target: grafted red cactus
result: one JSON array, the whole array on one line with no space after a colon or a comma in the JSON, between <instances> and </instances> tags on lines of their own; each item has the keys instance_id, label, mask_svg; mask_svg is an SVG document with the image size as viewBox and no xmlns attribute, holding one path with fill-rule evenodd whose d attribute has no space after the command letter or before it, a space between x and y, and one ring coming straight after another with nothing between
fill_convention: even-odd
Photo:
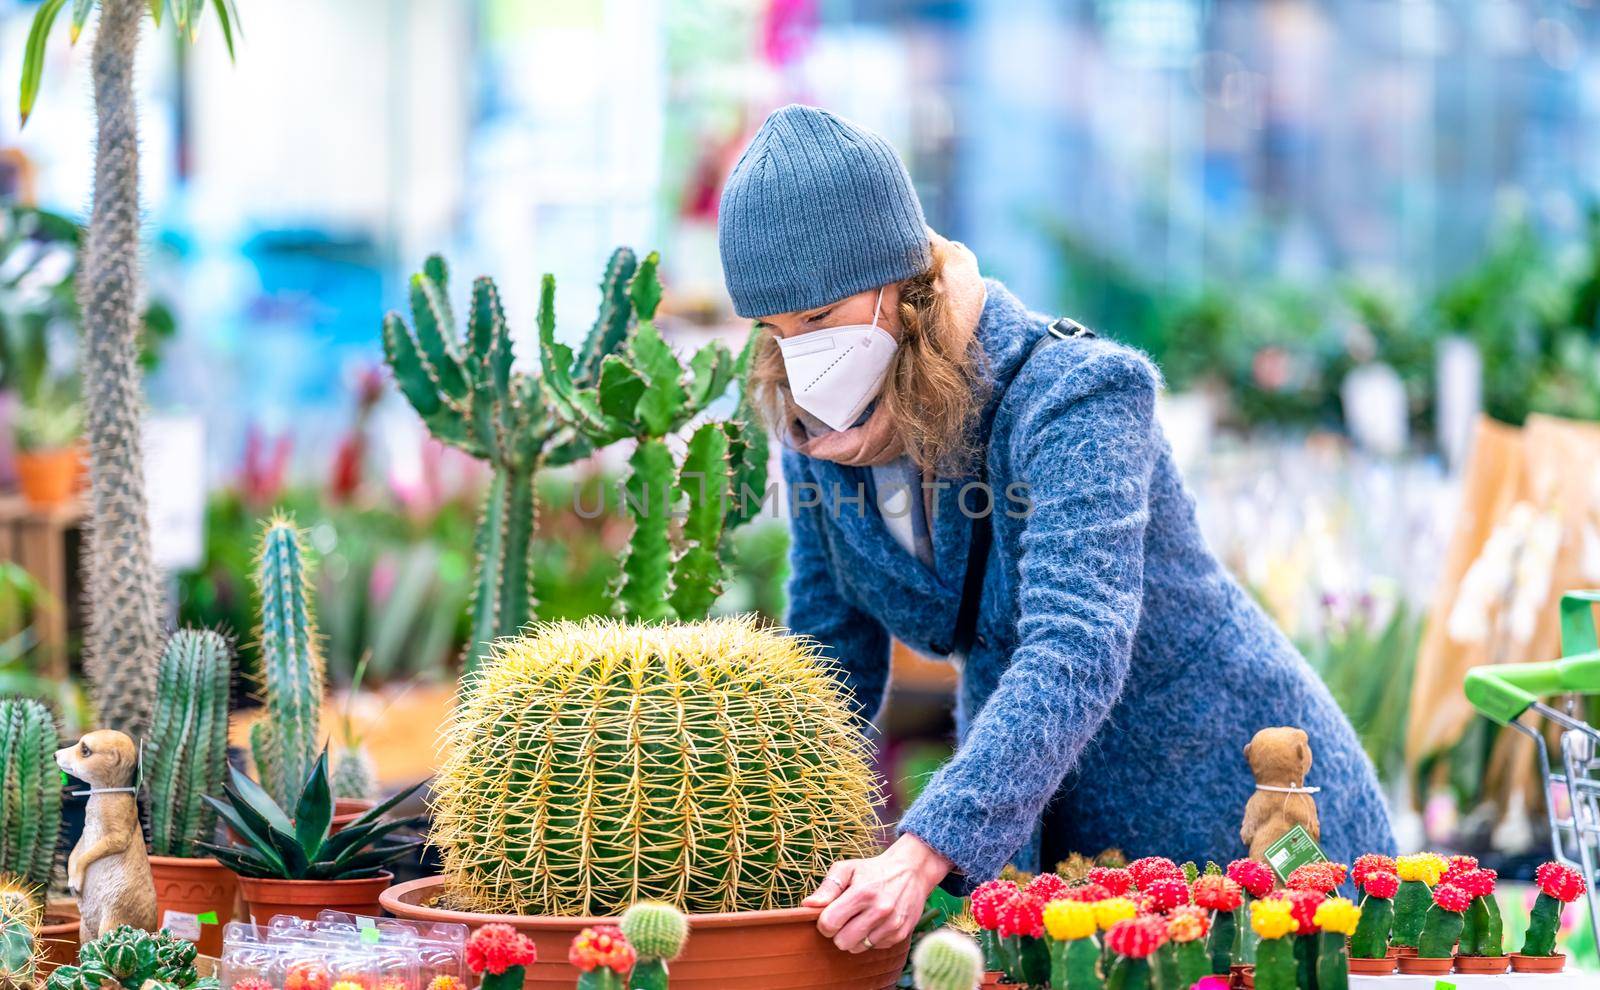
<instances>
[{"instance_id":1,"label":"grafted red cactus","mask_svg":"<svg viewBox=\"0 0 1600 990\"><path fill-rule=\"evenodd\" d=\"M1564 904L1573 902L1583 893L1584 883L1582 875L1571 867L1553 862L1548 862L1538 867L1535 873L1536 883L1541 892Z\"/></svg>"},{"instance_id":2,"label":"grafted red cactus","mask_svg":"<svg viewBox=\"0 0 1600 990\"><path fill-rule=\"evenodd\" d=\"M1145 898L1156 912L1165 912L1181 905L1190 903L1190 888L1183 880L1174 878L1159 878L1150 881L1146 887L1142 888Z\"/></svg>"},{"instance_id":3,"label":"grafted red cactus","mask_svg":"<svg viewBox=\"0 0 1600 990\"><path fill-rule=\"evenodd\" d=\"M1095 883L1090 883L1079 887L1069 888L1057 899L1061 899L1085 903L1093 903L1114 896L1109 890Z\"/></svg>"},{"instance_id":4,"label":"grafted red cactus","mask_svg":"<svg viewBox=\"0 0 1600 990\"><path fill-rule=\"evenodd\" d=\"M997 913L998 925L996 931L1004 938L1015 936L1030 938L1041 938L1044 933L1042 916L1043 902L1028 891L1018 889L999 908Z\"/></svg>"},{"instance_id":5,"label":"grafted red cactus","mask_svg":"<svg viewBox=\"0 0 1600 990\"><path fill-rule=\"evenodd\" d=\"M1244 891L1254 898L1263 898L1275 887L1275 877L1266 865L1252 859L1241 859L1231 862L1227 869L1227 876L1239 884Z\"/></svg>"},{"instance_id":6,"label":"grafted red cactus","mask_svg":"<svg viewBox=\"0 0 1600 990\"><path fill-rule=\"evenodd\" d=\"M1208 910L1223 912L1231 912L1237 909L1242 902L1242 889L1238 883L1228 877L1220 875L1207 875L1199 877L1191 888L1192 898L1195 905Z\"/></svg>"},{"instance_id":7,"label":"grafted red cactus","mask_svg":"<svg viewBox=\"0 0 1600 990\"><path fill-rule=\"evenodd\" d=\"M1399 877L1393 872L1376 871L1367 874L1360 886L1369 896L1384 899L1393 899L1398 891L1400 883Z\"/></svg>"},{"instance_id":8,"label":"grafted red cactus","mask_svg":"<svg viewBox=\"0 0 1600 990\"><path fill-rule=\"evenodd\" d=\"M1089 871L1087 879L1090 884L1097 885L1108 891L1109 896L1116 897L1124 896L1132 888L1134 881L1133 875L1126 868L1096 867Z\"/></svg>"},{"instance_id":9,"label":"grafted red cactus","mask_svg":"<svg viewBox=\"0 0 1600 990\"><path fill-rule=\"evenodd\" d=\"M1181 869L1171 860L1164 857L1150 856L1136 860L1127 867L1135 887L1142 892L1154 881L1162 879L1185 879Z\"/></svg>"},{"instance_id":10,"label":"grafted red cactus","mask_svg":"<svg viewBox=\"0 0 1600 990\"><path fill-rule=\"evenodd\" d=\"M1026 890L1043 904L1061 897L1069 889L1066 881L1055 873L1042 873L1034 878L1027 886Z\"/></svg>"},{"instance_id":11,"label":"grafted red cactus","mask_svg":"<svg viewBox=\"0 0 1600 990\"><path fill-rule=\"evenodd\" d=\"M1019 889L1016 884L1010 881L997 879L985 882L976 888L970 898L971 912L980 929L993 932L999 928L999 909Z\"/></svg>"},{"instance_id":12,"label":"grafted red cactus","mask_svg":"<svg viewBox=\"0 0 1600 990\"><path fill-rule=\"evenodd\" d=\"M1395 873L1396 866L1394 858L1383 854L1367 854L1356 858L1351 871L1351 877L1358 888L1364 889L1366 875L1377 872Z\"/></svg>"},{"instance_id":13,"label":"grafted red cactus","mask_svg":"<svg viewBox=\"0 0 1600 990\"><path fill-rule=\"evenodd\" d=\"M1116 924L1106 934L1106 946L1112 954L1132 959L1145 959L1157 951L1168 939L1166 919L1153 916L1126 920Z\"/></svg>"}]
</instances>

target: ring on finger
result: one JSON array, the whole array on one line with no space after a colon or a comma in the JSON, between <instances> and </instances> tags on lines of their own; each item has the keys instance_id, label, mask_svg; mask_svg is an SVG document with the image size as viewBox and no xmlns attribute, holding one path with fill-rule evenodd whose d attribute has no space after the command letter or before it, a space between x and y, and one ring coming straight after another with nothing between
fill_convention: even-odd
<instances>
[{"instance_id":1,"label":"ring on finger","mask_svg":"<svg viewBox=\"0 0 1600 990\"><path fill-rule=\"evenodd\" d=\"M863 944L866 949L870 950L874 948L872 941L869 937L863 937Z\"/></svg>"}]
</instances>

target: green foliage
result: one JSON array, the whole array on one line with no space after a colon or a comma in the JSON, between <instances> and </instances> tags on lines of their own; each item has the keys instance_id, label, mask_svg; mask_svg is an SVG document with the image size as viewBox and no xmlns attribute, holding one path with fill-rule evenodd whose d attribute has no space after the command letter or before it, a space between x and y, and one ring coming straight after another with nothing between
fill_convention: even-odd
<instances>
[{"instance_id":1,"label":"green foliage","mask_svg":"<svg viewBox=\"0 0 1600 990\"><path fill-rule=\"evenodd\" d=\"M197 857L199 841L212 839L216 819L203 797L220 792L227 764L228 715L232 675L232 644L216 631L181 630L173 635L163 653L157 675L157 700L148 742L145 781L152 853L164 856Z\"/></svg>"},{"instance_id":2,"label":"green foliage","mask_svg":"<svg viewBox=\"0 0 1600 990\"><path fill-rule=\"evenodd\" d=\"M124 924L108 932L79 949L77 965L60 967L51 974L45 986L47 990L103 990L107 986L118 986L133 990L149 990L153 987L170 987L176 990L215 990L219 985L215 978L198 976L194 965L197 954L195 945L164 930L152 934Z\"/></svg>"},{"instance_id":3,"label":"green foliage","mask_svg":"<svg viewBox=\"0 0 1600 990\"><path fill-rule=\"evenodd\" d=\"M20 406L14 420L15 439L20 450L31 452L53 451L69 447L76 443L83 431L83 407L72 392L65 387L45 387Z\"/></svg>"},{"instance_id":4,"label":"green foliage","mask_svg":"<svg viewBox=\"0 0 1600 990\"><path fill-rule=\"evenodd\" d=\"M1236 924L1238 920L1236 912L1218 911L1213 914L1212 927L1208 937L1207 949L1210 961L1210 972L1215 975L1228 975L1233 961L1233 952L1236 940Z\"/></svg>"},{"instance_id":5,"label":"green foliage","mask_svg":"<svg viewBox=\"0 0 1600 990\"><path fill-rule=\"evenodd\" d=\"M971 938L957 931L945 929L928 934L916 946L912 960L916 990L973 990L982 975L983 961L979 948Z\"/></svg>"},{"instance_id":6,"label":"green foliage","mask_svg":"<svg viewBox=\"0 0 1600 990\"><path fill-rule=\"evenodd\" d=\"M233 845L199 844L228 868L245 877L299 880L344 880L378 876L385 865L412 852L422 840L396 836L425 822L423 815L384 821L383 817L422 787L422 781L381 803L335 834L331 832L334 804L325 751L319 755L290 805L280 805L250 777L230 767L230 783L223 787L225 801L209 796L205 799L238 838ZM292 817L283 809L292 805Z\"/></svg>"},{"instance_id":7,"label":"green foliage","mask_svg":"<svg viewBox=\"0 0 1600 990\"><path fill-rule=\"evenodd\" d=\"M559 376L566 393L558 396L547 381L514 370L513 344L494 281L483 277L474 282L465 330L458 335L450 303L448 269L441 257L432 256L410 282L414 332L398 314L390 313L383 325L384 354L399 387L435 437L489 463L494 472L473 545L477 556L477 574L473 583L472 644L467 659L469 670L484 656L491 641L520 631L534 616L534 535L537 509L535 473L546 464L567 464L591 452L590 437L567 428L551 411L551 406L570 401L571 390L591 385L626 334L632 315L626 287L637 265L632 251L624 247L613 252L602 279L600 311L579 354L561 345ZM553 277L545 276L539 317L541 337L554 334Z\"/></svg>"},{"instance_id":8,"label":"green foliage","mask_svg":"<svg viewBox=\"0 0 1600 990\"><path fill-rule=\"evenodd\" d=\"M1152 983L1151 965L1148 959L1117 957L1110 963L1105 983L1107 990L1150 990ZM1292 982L1287 990L1293 990Z\"/></svg>"},{"instance_id":9,"label":"green foliage","mask_svg":"<svg viewBox=\"0 0 1600 990\"><path fill-rule=\"evenodd\" d=\"M68 0L44 0L35 16L25 48L19 107L21 124L25 126L33 110L42 77L46 47L50 32ZM205 0L149 0L150 15L157 28L161 25L163 8L171 9L180 37L185 37L191 42L197 40ZM238 15L234 0L210 0L220 24L230 57L234 54L233 37L238 25ZM108 0L72 0L70 39L75 45L92 9Z\"/></svg>"},{"instance_id":10,"label":"green foliage","mask_svg":"<svg viewBox=\"0 0 1600 990\"><path fill-rule=\"evenodd\" d=\"M0 760L4 786L0 788L0 875L16 878L41 894L51 879L61 818L61 775L53 757L59 745L54 719L45 707L33 699L0 698Z\"/></svg>"},{"instance_id":11,"label":"green foliage","mask_svg":"<svg viewBox=\"0 0 1600 990\"><path fill-rule=\"evenodd\" d=\"M1300 644L1304 656L1326 685L1354 727L1381 778L1388 781L1405 772L1404 742L1410 713L1411 684L1422 635L1422 616L1403 603L1397 603L1392 615L1380 623L1360 615L1345 624L1327 630L1324 636ZM1383 677L1373 677L1374 671L1383 671Z\"/></svg>"},{"instance_id":12,"label":"green foliage","mask_svg":"<svg viewBox=\"0 0 1600 990\"><path fill-rule=\"evenodd\" d=\"M1497 899L1492 894L1475 897L1463 917L1463 925L1458 951L1461 955L1496 957L1504 955L1504 936L1503 923Z\"/></svg>"},{"instance_id":13,"label":"green foliage","mask_svg":"<svg viewBox=\"0 0 1600 990\"><path fill-rule=\"evenodd\" d=\"M289 516L273 518L263 531L258 558L256 583L259 602L258 634L262 667L263 698L267 728L251 734L252 747L263 786L282 804L288 805L301 781L305 780L320 747L324 676L312 604L306 552L300 533Z\"/></svg>"},{"instance_id":14,"label":"green foliage","mask_svg":"<svg viewBox=\"0 0 1600 990\"><path fill-rule=\"evenodd\" d=\"M687 426L744 374L752 350L749 342L737 362L719 340L703 346L684 367L661 336L654 319L662 293L657 271L659 258L653 252L639 265L627 287L638 323L620 350L600 360L598 377L588 384L573 375L571 350L554 338L554 283L547 277L541 293L539 327L545 386L556 414L596 448L631 436L637 443L625 484L625 504L634 522L634 537L625 557L616 599L622 616L643 620L694 619L706 616L726 583L729 530L754 517L765 483L766 437L743 399L730 421L702 423L692 434L682 459L675 462L664 438ZM673 528L672 514L679 504L687 506L682 524Z\"/></svg>"}]
</instances>

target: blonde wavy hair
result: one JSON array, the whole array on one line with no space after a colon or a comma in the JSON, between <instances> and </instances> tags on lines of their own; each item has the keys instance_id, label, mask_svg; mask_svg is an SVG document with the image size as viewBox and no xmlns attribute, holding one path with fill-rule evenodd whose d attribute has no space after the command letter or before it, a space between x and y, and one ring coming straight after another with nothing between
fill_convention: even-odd
<instances>
[{"instance_id":1,"label":"blonde wavy hair","mask_svg":"<svg viewBox=\"0 0 1600 990\"><path fill-rule=\"evenodd\" d=\"M922 471L956 476L969 467L978 453L974 427L989 393L982 349L971 326L959 325L953 316L939 281L951 247L936 241L932 250L933 262L927 270L900 284L899 312L901 331L894 363L879 400L890 417L907 453ZM786 371L774 332L763 332L753 357L748 386L771 427L785 433L795 426L798 411L788 393Z\"/></svg>"}]
</instances>

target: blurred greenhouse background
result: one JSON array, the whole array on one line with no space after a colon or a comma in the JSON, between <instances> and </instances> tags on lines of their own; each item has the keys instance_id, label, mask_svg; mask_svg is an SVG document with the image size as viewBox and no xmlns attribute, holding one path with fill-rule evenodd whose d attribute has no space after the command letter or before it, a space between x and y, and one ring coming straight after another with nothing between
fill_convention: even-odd
<instances>
[{"instance_id":1,"label":"blurred greenhouse background","mask_svg":"<svg viewBox=\"0 0 1600 990\"><path fill-rule=\"evenodd\" d=\"M431 442L382 369L380 317L405 302L407 276L434 250L463 274L496 276L523 354L531 358L538 275L556 274L561 327L586 327L603 259L617 243L662 250L669 334L678 343L743 335L722 289L714 236L718 190L738 151L769 110L793 100L826 106L886 134L905 155L934 228L973 247L983 267L1039 310L1067 314L1150 352L1168 377L1163 416L1215 545L1301 645L1355 720L1402 813L1406 838L1536 853L1542 841L1506 749L1487 724L1464 717L1415 725L1412 668L1465 654L1465 638L1423 647L1430 617L1448 616L1479 545L1462 533L1463 506L1486 505L1468 466L1480 411L1506 425L1600 418L1600 15L1586 0L738 0L238 0L244 29L233 61L223 45L147 37L141 63L156 547L182 621L223 625L250 637L249 546L262 517L286 506L310 525L330 668L343 685L367 655L366 683L395 699L449 681L463 641L479 466ZM8 199L0 269L0 415L13 418L73 386L76 309L71 296L73 225L87 205L92 148L85 47L52 44L35 119L0 112L0 188ZM551 475L540 524L538 592L543 617L604 612L627 522L577 511L571 489L608 490L606 462ZM1477 571L1479 625L1509 622L1512 599L1552 607L1564 581L1600 584L1600 477L1584 478L1594 502L1562 500L1554 547L1520 536L1499 574ZM73 667L76 583L69 567L47 575L0 571L4 676L60 696L39 674ZM947 750L949 668L903 655L883 733L901 801ZM724 609L782 616L785 529L775 518L743 531ZM0 0L0 46L14 78L36 3ZM1517 626L1490 656L1542 660L1543 640ZM1535 471L1508 499L1545 512L1556 498ZM0 483L11 484L10 450L0 450ZM42 610L66 638L32 621Z\"/></svg>"}]
</instances>

